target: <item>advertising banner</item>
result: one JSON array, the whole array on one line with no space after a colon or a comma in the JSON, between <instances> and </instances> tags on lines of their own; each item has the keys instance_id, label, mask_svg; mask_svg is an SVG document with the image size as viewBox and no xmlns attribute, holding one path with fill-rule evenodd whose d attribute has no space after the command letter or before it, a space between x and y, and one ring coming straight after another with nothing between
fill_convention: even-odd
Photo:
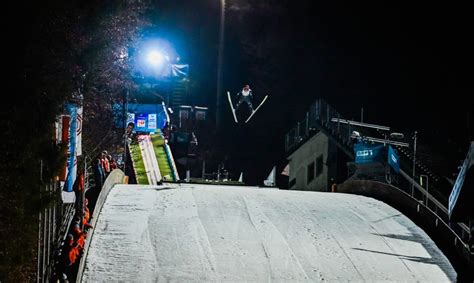
<instances>
[{"instance_id":1,"label":"advertising banner","mask_svg":"<svg viewBox=\"0 0 474 283\"><path fill-rule=\"evenodd\" d=\"M396 151L393 147L389 145L388 148L388 163L398 174L400 170L400 158Z\"/></svg>"},{"instance_id":2,"label":"advertising banner","mask_svg":"<svg viewBox=\"0 0 474 283\"><path fill-rule=\"evenodd\" d=\"M164 105L160 104L146 104L128 103L128 109L126 125L132 122L135 126L133 130L135 132L157 132L158 129L163 129L168 121L166 109ZM124 119L121 111L124 107L119 104L114 104L113 108L115 117L114 116L116 128L124 128Z\"/></svg>"},{"instance_id":3,"label":"advertising banner","mask_svg":"<svg viewBox=\"0 0 474 283\"><path fill-rule=\"evenodd\" d=\"M142 113L136 115L135 126L135 130L138 132L146 132L148 127L147 126L148 115L146 114L142 114Z\"/></svg>"},{"instance_id":4,"label":"advertising banner","mask_svg":"<svg viewBox=\"0 0 474 283\"><path fill-rule=\"evenodd\" d=\"M473 217L472 201L473 191L472 191L474 187L472 185L474 182L473 170L474 164L474 142L471 142L469 150L461 168L454 184L453 188L449 197L448 207L448 211L449 215L451 221L462 221L468 218Z\"/></svg>"},{"instance_id":5,"label":"advertising banner","mask_svg":"<svg viewBox=\"0 0 474 283\"><path fill-rule=\"evenodd\" d=\"M157 126L157 115L155 114L148 114L148 131L155 132L156 132Z\"/></svg>"},{"instance_id":6,"label":"advertising banner","mask_svg":"<svg viewBox=\"0 0 474 283\"><path fill-rule=\"evenodd\" d=\"M66 107L68 113L70 117L69 138L68 154L67 163L67 173L66 182L63 188L64 191L71 192L73 191L73 184L76 178L77 162L77 151L76 147L77 137L77 107L72 104L67 104Z\"/></svg>"},{"instance_id":7,"label":"advertising banner","mask_svg":"<svg viewBox=\"0 0 474 283\"><path fill-rule=\"evenodd\" d=\"M358 142L360 143L355 143L353 147L354 148L355 156L355 163L367 163L374 162L382 160L382 155L384 147L383 145L379 144L371 144L363 142Z\"/></svg>"},{"instance_id":8,"label":"advertising banner","mask_svg":"<svg viewBox=\"0 0 474 283\"><path fill-rule=\"evenodd\" d=\"M69 143L69 137L70 117L67 115L62 115L61 118L61 140L63 143L67 143L67 146L63 147L63 152L60 153L65 157L64 162L65 163L63 163L59 172L59 176L58 177L59 181L66 181L67 173L67 158Z\"/></svg>"}]
</instances>

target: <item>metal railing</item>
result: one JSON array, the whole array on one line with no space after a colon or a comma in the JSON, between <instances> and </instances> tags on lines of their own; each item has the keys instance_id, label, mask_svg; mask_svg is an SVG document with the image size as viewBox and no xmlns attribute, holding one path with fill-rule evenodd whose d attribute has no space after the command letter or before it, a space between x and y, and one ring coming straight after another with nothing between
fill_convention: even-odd
<instances>
[{"instance_id":1,"label":"metal railing","mask_svg":"<svg viewBox=\"0 0 474 283\"><path fill-rule=\"evenodd\" d=\"M50 255L49 251L51 246L51 241L53 237L49 237L48 232L54 229L51 224L55 220L51 221L50 207L47 207L39 212L38 240L38 245L37 268L37 282L44 282L48 277L48 267L50 260ZM51 190L54 191L54 187L50 184L47 184L44 189L44 193L49 195Z\"/></svg>"},{"instance_id":2,"label":"metal railing","mask_svg":"<svg viewBox=\"0 0 474 283\"><path fill-rule=\"evenodd\" d=\"M179 179L180 181L178 171L169 145L168 146L167 142L164 143L164 147L168 161L172 170L174 181L176 181L176 183Z\"/></svg>"},{"instance_id":3,"label":"metal railing","mask_svg":"<svg viewBox=\"0 0 474 283\"><path fill-rule=\"evenodd\" d=\"M56 267L55 254L60 248L67 235L71 222L76 212L75 203L63 203L61 199L61 191L58 181L50 180L41 193L45 199L54 199L51 203L39 212L38 231L37 271L36 282L50 282ZM90 182L91 174L87 173L85 176L85 188L84 192L94 184ZM93 169L89 166L85 172L89 172Z\"/></svg>"},{"instance_id":4,"label":"metal railing","mask_svg":"<svg viewBox=\"0 0 474 283\"><path fill-rule=\"evenodd\" d=\"M52 203L48 205L39 212L38 231L37 271L37 282L49 282L54 268L54 254L60 241L58 235L60 235L64 229L65 221L68 217L67 217L74 209L74 205L63 205L60 199L60 192L57 183L51 180L48 184L45 185L42 194L45 199L53 199Z\"/></svg>"},{"instance_id":5,"label":"metal railing","mask_svg":"<svg viewBox=\"0 0 474 283\"><path fill-rule=\"evenodd\" d=\"M450 222L449 219L448 208L439 201L405 172L402 170L400 170L400 174L410 185L408 186L397 186L401 189L412 196L414 198L419 200L421 205L423 205L429 209L435 214L452 229L466 248L468 247L467 243L470 233L469 227L463 223L458 223ZM421 194L421 198L417 197L411 190L411 185L413 185L417 190L417 192ZM425 200L425 202L422 201Z\"/></svg>"},{"instance_id":6,"label":"metal railing","mask_svg":"<svg viewBox=\"0 0 474 283\"><path fill-rule=\"evenodd\" d=\"M351 134L354 127L348 124L331 122L332 118L344 119L344 117L339 113L323 99L319 99L310 105L309 111L305 113L305 118L289 131L285 136L285 148L287 152L291 151L317 131L321 127L325 128L328 131L343 144L347 146L352 146Z\"/></svg>"}]
</instances>

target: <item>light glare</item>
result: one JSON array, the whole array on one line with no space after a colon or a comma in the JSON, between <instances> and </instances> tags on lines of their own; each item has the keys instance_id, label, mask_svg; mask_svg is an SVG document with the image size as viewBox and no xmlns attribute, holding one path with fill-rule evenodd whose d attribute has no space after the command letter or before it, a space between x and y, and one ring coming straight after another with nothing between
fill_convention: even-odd
<instances>
[{"instance_id":1,"label":"light glare","mask_svg":"<svg viewBox=\"0 0 474 283\"><path fill-rule=\"evenodd\" d=\"M158 66L162 64L164 57L160 52L153 50L148 53L147 60L152 66Z\"/></svg>"}]
</instances>

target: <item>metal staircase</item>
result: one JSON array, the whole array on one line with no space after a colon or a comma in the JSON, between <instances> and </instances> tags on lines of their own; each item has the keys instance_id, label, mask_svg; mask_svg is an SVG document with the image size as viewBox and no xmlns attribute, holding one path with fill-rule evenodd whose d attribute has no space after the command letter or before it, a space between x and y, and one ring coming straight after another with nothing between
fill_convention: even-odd
<instances>
[{"instance_id":1,"label":"metal staircase","mask_svg":"<svg viewBox=\"0 0 474 283\"><path fill-rule=\"evenodd\" d=\"M188 90L188 80L186 79L177 79L179 80L174 80L172 84L172 95L170 99L170 106L172 107L187 104L188 102L188 96L187 98Z\"/></svg>"}]
</instances>

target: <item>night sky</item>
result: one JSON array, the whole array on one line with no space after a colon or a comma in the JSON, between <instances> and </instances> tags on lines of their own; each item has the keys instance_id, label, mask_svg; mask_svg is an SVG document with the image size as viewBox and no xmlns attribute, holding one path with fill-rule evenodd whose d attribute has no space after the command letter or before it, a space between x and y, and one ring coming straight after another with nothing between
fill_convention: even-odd
<instances>
[{"instance_id":1,"label":"night sky","mask_svg":"<svg viewBox=\"0 0 474 283\"><path fill-rule=\"evenodd\" d=\"M364 107L364 122L390 126L394 130L410 135L416 129L419 133L419 145L431 148L436 155L446 159L453 173L455 166L466 153L468 143L473 137L473 89L472 85L473 45L471 41L472 27L467 7L452 4L404 5L397 3L362 4L353 2L277 1L227 1L225 50L224 87L234 93L245 83L250 83L259 101L266 94L271 94L268 102L247 126L234 126L226 104L223 114L225 127L223 141L231 157L243 170L250 171L252 182L262 180L274 164L281 164L285 156L283 151L284 135L296 122L303 119L310 103L319 98L325 99L348 118L360 120L360 108ZM199 78L201 86L194 94L200 98L205 96L212 107L215 102L215 76L217 35L219 6L213 1L198 2L192 13L185 5L186 1L178 1L159 12L170 28L176 28L177 34L186 34L183 44L188 49L191 73ZM253 44L262 48L251 48Z\"/></svg>"},{"instance_id":2,"label":"night sky","mask_svg":"<svg viewBox=\"0 0 474 283\"><path fill-rule=\"evenodd\" d=\"M235 93L245 84L250 84L258 102L268 93L271 97L247 126L235 125L223 92L221 110L223 127L217 138L216 146L224 152L234 172L248 171L249 183L258 183L266 176L274 164L283 165L286 156L284 150L284 135L297 121L302 120L311 103L318 98L325 99L347 118L360 119L360 107L364 108L364 122L391 126L394 131L408 133L419 130L419 143L430 147L443 158L452 159L449 164L456 164L465 155L469 141L473 139L473 105L472 68L474 61L472 37L473 24L467 6L446 3L442 4L360 3L352 1L275 1L227 0L223 78L223 89ZM153 33L167 39L186 62L190 63L191 94L196 105L208 105L214 110L216 95L217 52L220 4L218 0L181 1L154 1L155 8L151 13ZM85 1L81 6L90 6L90 11L94 11L95 1ZM28 25L28 15L35 16L32 11L24 16Z\"/></svg>"}]
</instances>

